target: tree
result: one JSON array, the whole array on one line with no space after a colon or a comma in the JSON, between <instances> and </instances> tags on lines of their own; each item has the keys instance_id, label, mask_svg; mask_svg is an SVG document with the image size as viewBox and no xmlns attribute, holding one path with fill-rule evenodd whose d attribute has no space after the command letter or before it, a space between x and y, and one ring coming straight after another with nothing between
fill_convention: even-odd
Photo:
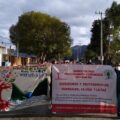
<instances>
[{"instance_id":1,"label":"tree","mask_svg":"<svg viewBox=\"0 0 120 120\"><path fill-rule=\"evenodd\" d=\"M12 25L10 28L10 34L11 42L16 45L19 44L19 51L21 52L32 53L38 56L42 61L55 58L62 58L66 52L70 47L72 43L72 40L70 36L70 27L64 22L63 22L56 18L43 13L37 12L32 12L34 11L25 13L19 17L19 19L16 25Z\"/></svg>"},{"instance_id":2,"label":"tree","mask_svg":"<svg viewBox=\"0 0 120 120\"><path fill-rule=\"evenodd\" d=\"M86 58L87 60L91 59L95 59L99 57L100 55L100 44L101 40L100 35L101 30L100 32L101 27L100 29L101 25L100 27L101 22L100 24L101 21L99 20L95 20L93 23L91 30L92 34L91 37L91 41L89 45L88 46L86 54ZM107 23L106 20L104 20L102 21L103 25L103 43L104 55L105 57L106 51L108 47L107 45L108 41L106 41L106 35L108 34L107 31L107 26L109 26L105 23Z\"/></svg>"},{"instance_id":3,"label":"tree","mask_svg":"<svg viewBox=\"0 0 120 120\"><path fill-rule=\"evenodd\" d=\"M112 25L113 27L111 31L110 31L111 33L109 34L112 34L112 40L110 44L110 53L112 57L111 58L111 62L114 64L119 63L120 57L120 51L119 53L120 49L120 37L119 39L120 31L120 4L117 4L117 2L113 2L111 6L111 7L106 10L106 18L107 18L109 22L109 26Z\"/></svg>"},{"instance_id":4,"label":"tree","mask_svg":"<svg viewBox=\"0 0 120 120\"><path fill-rule=\"evenodd\" d=\"M120 4L118 4L115 2L113 2L110 8L106 9L105 16L106 17L102 20L103 26L103 44L104 60L104 64L117 64L115 63L119 62L120 54L119 49L120 51L120 40L119 36L120 30ZM87 51L86 56L90 56L88 57L90 60L91 56L89 55L87 55L91 53L89 52L87 52L89 51L93 51L91 52L95 54L92 54L92 58L93 58L100 55L100 20L95 20L93 23L91 31L92 33L91 41L89 47L88 45L88 51ZM112 41L110 41L110 37L112 34Z\"/></svg>"}]
</instances>

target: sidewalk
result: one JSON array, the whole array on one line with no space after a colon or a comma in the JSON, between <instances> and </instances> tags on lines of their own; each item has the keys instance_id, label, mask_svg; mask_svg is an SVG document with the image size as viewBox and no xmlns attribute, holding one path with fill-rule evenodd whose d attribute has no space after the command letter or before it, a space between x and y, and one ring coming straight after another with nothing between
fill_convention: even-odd
<instances>
[{"instance_id":1,"label":"sidewalk","mask_svg":"<svg viewBox=\"0 0 120 120\"><path fill-rule=\"evenodd\" d=\"M16 110L5 112L0 112L0 120L49 120L47 119L52 120L57 120L55 119L60 120L114 120L112 119L117 120L120 118L116 117L106 116L102 115L104 116L93 115L77 114L52 114L50 108L50 106L49 101L48 103L30 107L27 107L22 109Z\"/></svg>"},{"instance_id":2,"label":"sidewalk","mask_svg":"<svg viewBox=\"0 0 120 120\"><path fill-rule=\"evenodd\" d=\"M98 115L94 114L90 115L86 114L73 114L69 113L68 115L68 113L60 114L53 114L51 111L51 101L46 98L48 97L42 96L37 96L39 97L34 97L25 101L21 104L18 105L13 109L7 112L0 112L0 120L2 119L5 120L18 120L19 117L19 120L48 120L48 119L51 120L57 120L55 119L60 120L97 120L95 119L100 120L117 120L118 118L114 116L110 115Z\"/></svg>"}]
</instances>

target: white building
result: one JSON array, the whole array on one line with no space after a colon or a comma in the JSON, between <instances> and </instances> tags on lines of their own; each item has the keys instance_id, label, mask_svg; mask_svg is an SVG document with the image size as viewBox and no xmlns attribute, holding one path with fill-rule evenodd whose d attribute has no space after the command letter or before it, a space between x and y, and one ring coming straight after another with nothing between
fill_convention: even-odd
<instances>
[{"instance_id":1,"label":"white building","mask_svg":"<svg viewBox=\"0 0 120 120\"><path fill-rule=\"evenodd\" d=\"M8 54L8 52L7 47L2 44L0 44L0 66L2 66L3 58L3 54Z\"/></svg>"},{"instance_id":2,"label":"white building","mask_svg":"<svg viewBox=\"0 0 120 120\"><path fill-rule=\"evenodd\" d=\"M15 49L15 47L10 41L8 38L1 36L0 37L0 66L2 66L2 63L10 60L9 57L9 50L11 49Z\"/></svg>"}]
</instances>

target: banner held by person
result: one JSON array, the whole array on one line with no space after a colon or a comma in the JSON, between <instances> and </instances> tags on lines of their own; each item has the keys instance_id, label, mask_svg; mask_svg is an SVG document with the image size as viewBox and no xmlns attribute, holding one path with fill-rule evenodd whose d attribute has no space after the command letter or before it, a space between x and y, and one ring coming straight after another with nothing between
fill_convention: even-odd
<instances>
[{"instance_id":1,"label":"banner held by person","mask_svg":"<svg viewBox=\"0 0 120 120\"><path fill-rule=\"evenodd\" d=\"M116 92L116 74L114 70L111 66L99 65L73 65L67 64L61 65L57 64L52 67L52 112L55 113L96 113L101 114L99 113L108 114L106 113L115 114L117 113Z\"/></svg>"},{"instance_id":2,"label":"banner held by person","mask_svg":"<svg viewBox=\"0 0 120 120\"><path fill-rule=\"evenodd\" d=\"M51 65L47 65L41 66L38 65L34 66L30 66L12 67L1 67L0 70L0 111L9 111L10 107L11 107L11 103L15 103L15 105L17 100L22 101L23 101L30 98L34 95L37 96L42 94L42 92L37 90L44 90L43 93L44 92L46 91L45 95L48 96L48 89L48 84L50 84L51 79L50 81L51 70L50 72ZM12 108L14 108L14 105L12 104ZM40 88L40 87L44 87L45 88ZM42 84L43 86L39 85ZM43 89L47 89L47 90L45 90Z\"/></svg>"}]
</instances>

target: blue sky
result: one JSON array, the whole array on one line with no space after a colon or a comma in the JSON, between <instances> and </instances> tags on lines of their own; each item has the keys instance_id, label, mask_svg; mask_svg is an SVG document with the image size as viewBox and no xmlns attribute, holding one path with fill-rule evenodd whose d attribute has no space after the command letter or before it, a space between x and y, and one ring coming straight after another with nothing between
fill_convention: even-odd
<instances>
[{"instance_id":1,"label":"blue sky","mask_svg":"<svg viewBox=\"0 0 120 120\"><path fill-rule=\"evenodd\" d=\"M82 44L80 45L85 45L89 44L91 35L90 31L92 24L92 22L96 19L100 18L100 16L95 14L95 11L100 11L104 12L106 9L110 7L113 1L114 0L0 0L0 36L7 38L9 38L9 29L12 24L16 24L17 20L18 22L18 17L25 12L32 11L32 10L37 11L43 12L56 17L67 23L70 26L71 30L71 36L73 40L73 45ZM115 0L119 3L120 3L120 0Z\"/></svg>"}]
</instances>

